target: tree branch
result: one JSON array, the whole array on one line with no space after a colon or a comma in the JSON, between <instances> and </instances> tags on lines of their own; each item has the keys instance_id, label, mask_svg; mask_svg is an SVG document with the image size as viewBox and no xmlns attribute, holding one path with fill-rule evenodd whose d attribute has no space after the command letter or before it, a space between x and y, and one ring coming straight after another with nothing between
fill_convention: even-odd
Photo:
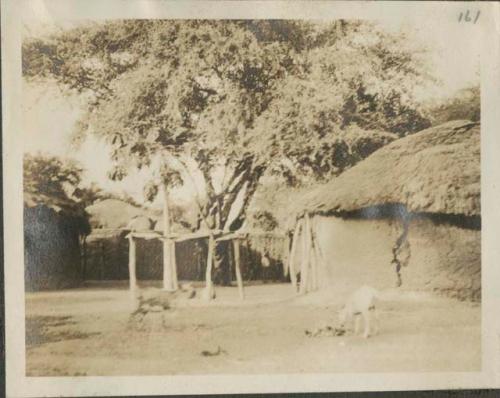
<instances>
[{"instance_id":1,"label":"tree branch","mask_svg":"<svg viewBox=\"0 0 500 398\"><path fill-rule=\"evenodd\" d=\"M197 205L199 213L199 221L203 221L208 229L212 229L210 226L209 220L205 219L208 214L205 207L201 204L199 197L199 192L195 181L186 164L179 158L175 158L180 165L182 166L184 170L194 187L195 191L195 201ZM198 229L200 226L202 225L198 225Z\"/></svg>"},{"instance_id":2,"label":"tree branch","mask_svg":"<svg viewBox=\"0 0 500 398\"><path fill-rule=\"evenodd\" d=\"M263 175L266 168L263 166L257 166L254 170L248 180L247 179L248 183L245 188L245 194L242 205L239 210L236 216L229 226L224 224L224 229L233 230L239 229L242 225L247 211L253 197L258 187L261 176Z\"/></svg>"},{"instance_id":3,"label":"tree branch","mask_svg":"<svg viewBox=\"0 0 500 398\"><path fill-rule=\"evenodd\" d=\"M253 160L253 156L247 156L236 165L232 174L227 183L223 187L222 192L226 192L231 191L235 188L231 188L236 179L242 176L244 172L251 168Z\"/></svg>"},{"instance_id":4,"label":"tree branch","mask_svg":"<svg viewBox=\"0 0 500 398\"><path fill-rule=\"evenodd\" d=\"M249 172L250 171L246 170L238 176L240 176L240 179L226 192L224 192L224 204L221 210L221 216L224 224L226 223L232 207L240 192L245 186L246 184L250 182L250 177Z\"/></svg>"}]
</instances>

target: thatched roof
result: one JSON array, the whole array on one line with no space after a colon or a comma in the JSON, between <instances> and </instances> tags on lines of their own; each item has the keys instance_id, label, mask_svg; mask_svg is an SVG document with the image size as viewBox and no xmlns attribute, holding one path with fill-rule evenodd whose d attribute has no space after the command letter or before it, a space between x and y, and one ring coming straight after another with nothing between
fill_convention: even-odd
<instances>
[{"instance_id":1,"label":"thatched roof","mask_svg":"<svg viewBox=\"0 0 500 398\"><path fill-rule=\"evenodd\" d=\"M452 121L417 133L395 141L375 152L367 158L328 183L308 193L296 208L297 212L325 213L348 212L374 206L389 204L402 204L411 212L440 213L472 216L480 214L480 124L467 121Z\"/></svg>"},{"instance_id":2,"label":"thatched roof","mask_svg":"<svg viewBox=\"0 0 500 398\"><path fill-rule=\"evenodd\" d=\"M25 210L29 211L32 216L27 216L25 212L25 223L30 223L34 221L31 217L40 218L40 212L47 210L57 217L74 227L79 234L84 235L89 235L91 228L88 219L88 215L83 207L77 202L65 197L53 195L49 195L37 192L24 192L23 199Z\"/></svg>"},{"instance_id":3,"label":"thatched roof","mask_svg":"<svg viewBox=\"0 0 500 398\"><path fill-rule=\"evenodd\" d=\"M119 230L136 230L134 231L153 230L159 232L163 231L162 211L157 209L151 208L138 207L124 201L117 199L104 199L89 206L85 209L90 215L90 221L94 230L100 229ZM171 224L172 232L182 232L189 231L184 226L172 219Z\"/></svg>"},{"instance_id":4,"label":"thatched roof","mask_svg":"<svg viewBox=\"0 0 500 398\"><path fill-rule=\"evenodd\" d=\"M136 231L144 231L153 230L155 225L155 223L150 217L144 216L136 216L130 220L126 228L127 230Z\"/></svg>"},{"instance_id":5,"label":"thatched roof","mask_svg":"<svg viewBox=\"0 0 500 398\"><path fill-rule=\"evenodd\" d=\"M115 229L126 228L133 218L144 217L152 218L152 211L138 207L118 199L105 199L91 205L86 209L91 217L91 225L95 228L104 228Z\"/></svg>"}]
</instances>

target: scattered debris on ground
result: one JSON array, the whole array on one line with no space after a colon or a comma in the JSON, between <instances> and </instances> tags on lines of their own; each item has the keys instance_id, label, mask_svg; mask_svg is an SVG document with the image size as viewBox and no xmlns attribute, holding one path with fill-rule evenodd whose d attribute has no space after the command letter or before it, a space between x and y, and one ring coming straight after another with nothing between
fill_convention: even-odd
<instances>
[{"instance_id":1,"label":"scattered debris on ground","mask_svg":"<svg viewBox=\"0 0 500 398\"><path fill-rule=\"evenodd\" d=\"M328 326L323 327L317 328L312 331L309 330L305 330L305 332L306 336L310 337L314 337L341 336L345 335L346 331L344 328L340 328Z\"/></svg>"},{"instance_id":2,"label":"scattered debris on ground","mask_svg":"<svg viewBox=\"0 0 500 398\"><path fill-rule=\"evenodd\" d=\"M41 345L52 342L56 342L62 340L80 340L99 335L99 332L94 332L90 333L81 331L75 329L77 324L71 316L34 316L26 319L26 345L29 347Z\"/></svg>"},{"instance_id":3,"label":"scattered debris on ground","mask_svg":"<svg viewBox=\"0 0 500 398\"><path fill-rule=\"evenodd\" d=\"M219 346L218 347L216 351L211 351L205 350L201 352L201 355L204 356L208 357L217 356L221 354L226 354L228 353Z\"/></svg>"}]
</instances>

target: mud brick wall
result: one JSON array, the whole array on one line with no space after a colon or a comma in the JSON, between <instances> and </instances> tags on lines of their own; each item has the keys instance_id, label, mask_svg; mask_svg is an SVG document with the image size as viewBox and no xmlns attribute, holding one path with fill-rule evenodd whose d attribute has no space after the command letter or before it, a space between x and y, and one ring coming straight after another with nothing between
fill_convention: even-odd
<instances>
[{"instance_id":1,"label":"mud brick wall","mask_svg":"<svg viewBox=\"0 0 500 398\"><path fill-rule=\"evenodd\" d=\"M402 270L403 283L408 287L429 290L444 295L462 300L480 301L481 297L481 234L480 230L467 229L447 224L437 224L429 220L415 220L410 223L409 239L411 254L409 265Z\"/></svg>"},{"instance_id":2,"label":"mud brick wall","mask_svg":"<svg viewBox=\"0 0 500 398\"><path fill-rule=\"evenodd\" d=\"M403 230L402 223L394 219L373 219L367 220L320 216L318 220L317 227L318 240L324 257L324 263L319 274L321 288L330 290L333 295L342 296L348 294L354 289L364 284L380 289L396 288L396 277L395 266L391 264L393 247ZM410 258L407 266L401 268L402 283L401 290L426 291L461 300L480 301L481 297L481 230L465 228L447 223L437 223L424 215L410 221L408 237L410 249ZM300 268L300 246L295 266Z\"/></svg>"}]
</instances>

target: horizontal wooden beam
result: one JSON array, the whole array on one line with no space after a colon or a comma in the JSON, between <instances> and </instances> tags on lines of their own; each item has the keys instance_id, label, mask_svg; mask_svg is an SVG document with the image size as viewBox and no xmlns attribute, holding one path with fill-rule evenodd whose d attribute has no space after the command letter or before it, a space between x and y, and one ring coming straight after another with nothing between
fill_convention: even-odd
<instances>
[{"instance_id":1,"label":"horizontal wooden beam","mask_svg":"<svg viewBox=\"0 0 500 398\"><path fill-rule=\"evenodd\" d=\"M285 234L280 232L245 231L239 231L233 232L218 230L204 230L186 234L180 234L172 233L165 236L161 232L153 231L133 231L126 235L126 238L134 238L150 240L150 239L169 240L176 242L182 242L184 241L202 238L207 238L211 236L217 237L215 241L225 241L235 239L244 239L250 236L261 237L281 238L285 238Z\"/></svg>"},{"instance_id":2,"label":"horizontal wooden beam","mask_svg":"<svg viewBox=\"0 0 500 398\"><path fill-rule=\"evenodd\" d=\"M177 237L173 238L175 242L180 242L195 239L204 238L208 238L211 236L216 236L221 234L223 232L220 230L211 230L209 231L200 231L188 234L181 235L177 235ZM167 239L169 238L171 237L167 237Z\"/></svg>"},{"instance_id":3,"label":"horizontal wooden beam","mask_svg":"<svg viewBox=\"0 0 500 398\"><path fill-rule=\"evenodd\" d=\"M150 239L160 239L164 236L160 233L152 231L146 231L140 232L142 231L137 231L135 232L131 232L124 237L129 238L137 238L149 240Z\"/></svg>"}]
</instances>

